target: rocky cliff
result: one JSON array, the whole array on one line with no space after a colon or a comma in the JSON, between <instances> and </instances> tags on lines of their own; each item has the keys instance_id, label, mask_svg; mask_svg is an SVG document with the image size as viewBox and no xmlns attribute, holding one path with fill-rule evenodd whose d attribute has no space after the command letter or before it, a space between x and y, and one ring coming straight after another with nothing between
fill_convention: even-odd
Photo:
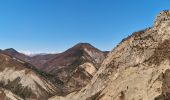
<instances>
[{"instance_id":1,"label":"rocky cliff","mask_svg":"<svg viewBox=\"0 0 170 100\"><path fill-rule=\"evenodd\" d=\"M118 46L111 51L106 59L105 59L97 73L94 76L90 83L84 88L81 91L72 93L64 97L55 96L49 100L81 100L96 100L170 100L170 11L165 10L167 11L163 11L157 16L153 26L144 30L134 33L130 36L122 41Z\"/></svg>"}]
</instances>

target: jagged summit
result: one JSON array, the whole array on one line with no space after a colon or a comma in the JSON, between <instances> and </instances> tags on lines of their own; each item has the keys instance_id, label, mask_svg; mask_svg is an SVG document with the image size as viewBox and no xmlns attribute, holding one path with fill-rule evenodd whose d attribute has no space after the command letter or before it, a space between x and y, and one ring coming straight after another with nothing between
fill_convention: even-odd
<instances>
[{"instance_id":1,"label":"jagged summit","mask_svg":"<svg viewBox=\"0 0 170 100\"><path fill-rule=\"evenodd\" d=\"M154 25L155 26L157 27L158 26L162 23L166 22L170 20L170 10L164 10L163 12L162 10L156 18Z\"/></svg>"}]
</instances>

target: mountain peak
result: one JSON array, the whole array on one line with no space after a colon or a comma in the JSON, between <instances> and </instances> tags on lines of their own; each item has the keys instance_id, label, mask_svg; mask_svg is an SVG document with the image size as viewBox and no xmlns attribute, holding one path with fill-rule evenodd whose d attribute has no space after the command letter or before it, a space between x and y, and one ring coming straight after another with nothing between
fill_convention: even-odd
<instances>
[{"instance_id":1,"label":"mountain peak","mask_svg":"<svg viewBox=\"0 0 170 100\"><path fill-rule=\"evenodd\" d=\"M18 53L15 49L11 48L7 48L9 49L5 49L4 51L12 53Z\"/></svg>"},{"instance_id":2,"label":"mountain peak","mask_svg":"<svg viewBox=\"0 0 170 100\"><path fill-rule=\"evenodd\" d=\"M93 47L91 44L87 43L79 43L74 46L75 47Z\"/></svg>"},{"instance_id":3,"label":"mountain peak","mask_svg":"<svg viewBox=\"0 0 170 100\"><path fill-rule=\"evenodd\" d=\"M165 21L170 21L170 10L164 10L160 12L156 18L154 25L155 26L157 26L161 24L162 23L167 22Z\"/></svg>"},{"instance_id":4,"label":"mountain peak","mask_svg":"<svg viewBox=\"0 0 170 100\"><path fill-rule=\"evenodd\" d=\"M90 44L88 43L79 43L77 44L70 49L72 49L76 50L74 49L78 50L82 49L81 50L87 49L90 50L94 50L101 51Z\"/></svg>"}]
</instances>

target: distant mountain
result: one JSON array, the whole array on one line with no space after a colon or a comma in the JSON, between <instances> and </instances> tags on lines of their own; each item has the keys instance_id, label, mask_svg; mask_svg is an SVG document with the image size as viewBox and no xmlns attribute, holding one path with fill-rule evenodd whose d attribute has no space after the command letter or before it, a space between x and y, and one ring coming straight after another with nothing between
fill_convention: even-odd
<instances>
[{"instance_id":1,"label":"distant mountain","mask_svg":"<svg viewBox=\"0 0 170 100\"><path fill-rule=\"evenodd\" d=\"M55 95L56 94L60 94L60 89L55 86L47 79L48 75L49 74L46 74L41 71L39 71L33 66L28 63L27 63L15 58L16 57L11 57L2 53L0 53L0 87L3 88L5 88L1 90L0 91L5 92L5 94L2 94L4 96L0 96L0 99L3 100L2 98L6 96L4 95L10 92L6 92L3 90L5 89L12 92L9 94L13 93L21 98L25 100L28 99L42 100L46 100L51 96ZM15 54L16 52L16 51L14 52ZM13 52L13 50L11 51Z\"/></svg>"},{"instance_id":2,"label":"distant mountain","mask_svg":"<svg viewBox=\"0 0 170 100\"><path fill-rule=\"evenodd\" d=\"M106 55L109 53L107 51L103 52L96 48L91 45L92 44L86 43L80 43L62 53L58 54L44 54L42 55L28 56L17 51L11 48L1 51L4 54L9 55L16 58L29 63L35 66L37 69L42 70L47 74L50 75L50 81L52 81L55 86L59 86L61 89L63 93L63 95L70 93L70 92L79 90L83 87L87 85L93 76L99 68Z\"/></svg>"},{"instance_id":3,"label":"distant mountain","mask_svg":"<svg viewBox=\"0 0 170 100\"><path fill-rule=\"evenodd\" d=\"M48 72L54 69L59 68L64 65L64 66L70 64L78 59L78 61L80 57L81 58L85 60L91 60L91 62L93 62L95 64L100 64L103 60L105 58L104 54L106 53L104 53L98 49L92 46L91 44L87 43L80 43L76 45L62 53L58 54L52 59L51 59L44 64L44 68L43 69ZM96 66L97 70L99 67L100 66Z\"/></svg>"},{"instance_id":4,"label":"distant mountain","mask_svg":"<svg viewBox=\"0 0 170 100\"><path fill-rule=\"evenodd\" d=\"M80 90L80 89L88 84L93 76L99 68L101 64L105 57L105 54L101 51L90 44L86 43L80 43L62 53L59 54L54 57L54 58L47 61L42 69L46 72L51 74L54 75L54 81L55 79L55 78L60 80L64 83L65 87L65 89L63 89L64 93L71 93L69 92Z\"/></svg>"},{"instance_id":5,"label":"distant mountain","mask_svg":"<svg viewBox=\"0 0 170 100\"><path fill-rule=\"evenodd\" d=\"M10 49L6 49L1 51L0 52L4 52L3 53L11 56L24 61L29 63L35 66L37 67L35 68L41 69L41 67L42 67L45 62L46 64L46 60L47 62L50 58L51 59L57 55L58 54L38 54L34 56L29 56L19 52L12 48L8 48Z\"/></svg>"},{"instance_id":6,"label":"distant mountain","mask_svg":"<svg viewBox=\"0 0 170 100\"><path fill-rule=\"evenodd\" d=\"M21 60L26 61L28 62L30 59L30 57L26 55L19 52L12 48L8 48L10 49L1 50L3 51L0 51L7 55L14 57Z\"/></svg>"},{"instance_id":7,"label":"distant mountain","mask_svg":"<svg viewBox=\"0 0 170 100\"><path fill-rule=\"evenodd\" d=\"M26 61L32 64L38 68L38 69L42 69L42 68L47 61L54 58L56 55L59 55L57 54L37 54L37 55L30 57L29 61Z\"/></svg>"}]
</instances>

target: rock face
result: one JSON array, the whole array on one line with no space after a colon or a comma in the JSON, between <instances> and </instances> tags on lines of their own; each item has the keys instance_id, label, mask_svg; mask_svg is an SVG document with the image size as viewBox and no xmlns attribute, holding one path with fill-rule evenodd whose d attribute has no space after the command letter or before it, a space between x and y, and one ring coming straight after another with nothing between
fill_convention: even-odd
<instances>
[{"instance_id":1,"label":"rock face","mask_svg":"<svg viewBox=\"0 0 170 100\"><path fill-rule=\"evenodd\" d=\"M43 73L39 73L42 71L37 72L32 69L34 69L32 65L29 64L17 59L13 57L8 56L0 53L0 87L4 88L5 89L0 89L1 94L0 92L1 97L8 98L13 98L15 97L16 99L19 97L14 96L16 95L25 100L31 100L29 99L38 100L46 100L51 96L55 95L60 92L51 82L47 80ZM11 99L11 100L15 100L15 99ZM6 100L5 98L4 100ZM12 92L9 92L10 91Z\"/></svg>"},{"instance_id":2,"label":"rock face","mask_svg":"<svg viewBox=\"0 0 170 100\"><path fill-rule=\"evenodd\" d=\"M93 76L99 68L101 63L104 59L105 58L105 54L101 51L91 45L87 43L80 43L78 44L64 52L56 56L55 58L48 61L47 62L44 66L43 70L48 73L52 74L54 76L54 80L57 79L61 80L63 85L63 94L66 94L71 92L80 90L80 89L88 84Z\"/></svg>"},{"instance_id":3,"label":"rock face","mask_svg":"<svg viewBox=\"0 0 170 100\"><path fill-rule=\"evenodd\" d=\"M157 17L153 27L134 33L129 37L125 39L114 49L109 54L102 64L100 68L94 76L90 83L84 88L78 92L72 93L64 97L55 96L49 100L79 100L81 97L81 100L170 100L170 11L162 11Z\"/></svg>"}]
</instances>

